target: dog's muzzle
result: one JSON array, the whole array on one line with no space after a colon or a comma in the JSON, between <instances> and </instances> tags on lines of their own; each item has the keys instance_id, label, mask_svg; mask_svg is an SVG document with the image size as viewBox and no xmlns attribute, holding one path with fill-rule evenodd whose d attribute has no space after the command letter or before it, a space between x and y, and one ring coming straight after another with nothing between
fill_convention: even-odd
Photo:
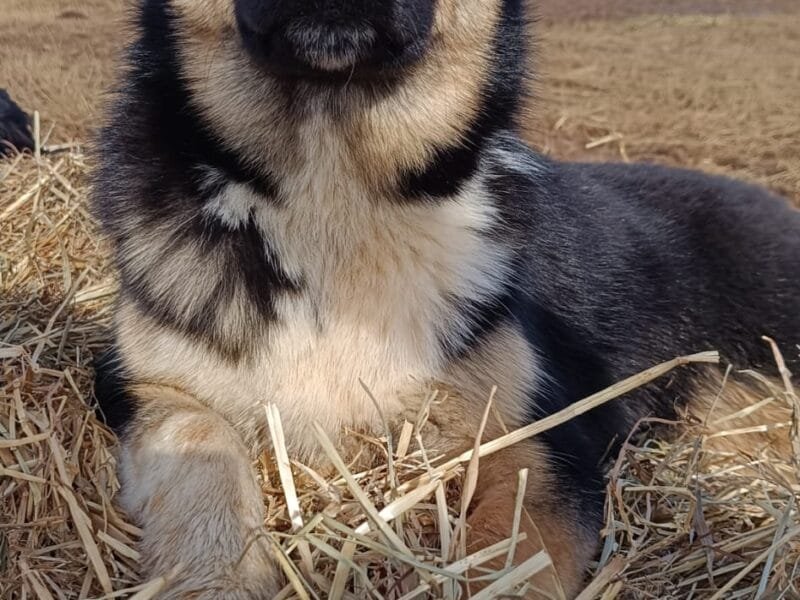
<instances>
[{"instance_id":1,"label":"dog's muzzle","mask_svg":"<svg viewBox=\"0 0 800 600\"><path fill-rule=\"evenodd\" d=\"M432 2L430 10L410 10L408 2L397 0L236 0L236 17L244 47L254 60L272 74L292 77L346 77L350 79L386 76L403 69L419 59L427 48L433 17Z\"/></svg>"},{"instance_id":2,"label":"dog's muzzle","mask_svg":"<svg viewBox=\"0 0 800 600\"><path fill-rule=\"evenodd\" d=\"M290 25L286 28L284 35L292 53L297 59L316 69L333 72L348 70L368 59L378 38L377 32L368 24L334 24L316 23L312 20L301 20Z\"/></svg>"}]
</instances>

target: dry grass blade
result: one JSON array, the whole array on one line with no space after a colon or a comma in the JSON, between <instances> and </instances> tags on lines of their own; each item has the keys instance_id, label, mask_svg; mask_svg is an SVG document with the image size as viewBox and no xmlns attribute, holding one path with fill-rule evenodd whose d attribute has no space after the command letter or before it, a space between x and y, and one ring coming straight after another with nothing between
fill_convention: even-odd
<instances>
[{"instance_id":1,"label":"dry grass blade","mask_svg":"<svg viewBox=\"0 0 800 600\"><path fill-rule=\"evenodd\" d=\"M760 565L775 549L779 549L791 541L800 537L800 527L795 527L773 545L758 555L748 564L734 577L713 595L709 600L721 600L741 581Z\"/></svg>"},{"instance_id":2,"label":"dry grass blade","mask_svg":"<svg viewBox=\"0 0 800 600\"><path fill-rule=\"evenodd\" d=\"M479 457L485 457L510 447L520 442L550 430L638 388L643 386L681 366L698 363L715 364L719 362L719 354L715 352L705 352L689 356L673 359L627 379L585 399L553 415L535 422L530 425L495 439L479 447L478 451ZM470 450L437 467L423 477L421 482L436 477L458 465L472 460L476 450ZM404 492L410 486L420 482L413 482L400 487Z\"/></svg>"},{"instance_id":3,"label":"dry grass blade","mask_svg":"<svg viewBox=\"0 0 800 600\"><path fill-rule=\"evenodd\" d=\"M524 508L524 500L527 488L527 484L529 471L525 469L519 472L514 515L512 526L511 546L508 555L506 559L505 568L508 569L513 565L517 545L519 540L520 526Z\"/></svg>"},{"instance_id":4,"label":"dry grass blade","mask_svg":"<svg viewBox=\"0 0 800 600\"><path fill-rule=\"evenodd\" d=\"M798 479L800 479L800 398L795 391L792 381L792 373L788 370L783 356L775 341L771 338L765 337L764 339L770 344L784 384L787 399L791 406L793 414L791 435L794 454L793 458L797 472Z\"/></svg>"},{"instance_id":5,"label":"dry grass blade","mask_svg":"<svg viewBox=\"0 0 800 600\"><path fill-rule=\"evenodd\" d=\"M466 472L465 482L461 496L460 516L454 535L460 545L460 554L466 554L467 542L467 520L468 512L476 490L479 476L480 456L480 448L485 430L492 408L497 389L493 388L481 419L480 424L474 443L472 454Z\"/></svg>"},{"instance_id":6,"label":"dry grass blade","mask_svg":"<svg viewBox=\"0 0 800 600\"><path fill-rule=\"evenodd\" d=\"M528 559L505 575L473 596L472 600L492 600L523 584L540 572L551 566L552 562L548 554L544 550Z\"/></svg>"},{"instance_id":7,"label":"dry grass blade","mask_svg":"<svg viewBox=\"0 0 800 600\"><path fill-rule=\"evenodd\" d=\"M266 408L266 412L272 443L275 461L277 465L287 507L294 532L299 532L303 528L304 523L293 475L291 469L291 463L288 453L282 423L278 409L274 404L269 404ZM298 545L306 575L307 576L314 572L313 562L307 542L301 541Z\"/></svg>"},{"instance_id":8,"label":"dry grass blade","mask_svg":"<svg viewBox=\"0 0 800 600\"><path fill-rule=\"evenodd\" d=\"M406 545L388 525L370 499L361 488L322 427L317 422L313 426L317 436L317 440L330 461L345 480L353 495L359 503L372 524L387 540L397 551L413 556Z\"/></svg>"},{"instance_id":9,"label":"dry grass blade","mask_svg":"<svg viewBox=\"0 0 800 600\"><path fill-rule=\"evenodd\" d=\"M96 543L89 519L85 512L81 509L72 491L62 486L58 491L65 499L69 507L72 518L75 524L87 555L97 577L103 589L107 593L111 593L113 589L109 574Z\"/></svg>"},{"instance_id":10,"label":"dry grass blade","mask_svg":"<svg viewBox=\"0 0 800 600\"><path fill-rule=\"evenodd\" d=\"M615 557L599 572L593 580L581 593L575 600L593 600L597 598L616 580L626 567L626 561L621 557Z\"/></svg>"}]
</instances>

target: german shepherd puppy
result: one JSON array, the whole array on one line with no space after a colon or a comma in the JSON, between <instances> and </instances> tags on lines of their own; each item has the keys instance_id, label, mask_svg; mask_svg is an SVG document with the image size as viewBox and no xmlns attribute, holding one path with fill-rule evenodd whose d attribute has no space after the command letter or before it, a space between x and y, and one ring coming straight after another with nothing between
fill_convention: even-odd
<instances>
[{"instance_id":1,"label":"german shepherd puppy","mask_svg":"<svg viewBox=\"0 0 800 600\"><path fill-rule=\"evenodd\" d=\"M362 380L394 422L413 415L432 388L456 390L432 411L428 444L450 454L472 446L491 387L498 385L497 408L507 428L520 427L654 364L690 352L717 348L735 365L769 366L772 356L761 335L777 338L792 368L800 365L800 213L760 188L702 174L653 166L563 164L543 157L520 142L519 120L529 62L528 17L523 0L142 0L118 100L102 137L94 207L114 247L121 282L113 351L99 372L98 395L104 415L121 436L122 504L143 526L142 553L148 576L173 574L163 598L272 599L281 583L260 537L263 501L250 462L266 445L264 403L276 403L282 415L290 452L302 461L320 461L310 424L317 422L343 446L345 428L382 430L379 414L359 384ZM558 576L536 586L575 595L598 545L604 498L604 462L642 416L673 417L686 398L697 398L716 372L690 369L485 461L469 516L469 546L474 549L506 538L511 529L517 471L529 468L527 539L518 559L546 547ZM501 433L491 422L487 438Z\"/></svg>"}]
</instances>

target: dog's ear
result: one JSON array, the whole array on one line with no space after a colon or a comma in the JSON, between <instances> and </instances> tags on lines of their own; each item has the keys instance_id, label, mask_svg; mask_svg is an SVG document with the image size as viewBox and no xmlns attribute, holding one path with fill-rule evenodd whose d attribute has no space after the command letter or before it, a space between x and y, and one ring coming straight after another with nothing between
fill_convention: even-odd
<instances>
[{"instance_id":1,"label":"dog's ear","mask_svg":"<svg viewBox=\"0 0 800 600\"><path fill-rule=\"evenodd\" d=\"M30 125L31 119L11 98L5 90L0 89L0 155L9 154L15 151L34 150L34 142L31 132Z\"/></svg>"}]
</instances>

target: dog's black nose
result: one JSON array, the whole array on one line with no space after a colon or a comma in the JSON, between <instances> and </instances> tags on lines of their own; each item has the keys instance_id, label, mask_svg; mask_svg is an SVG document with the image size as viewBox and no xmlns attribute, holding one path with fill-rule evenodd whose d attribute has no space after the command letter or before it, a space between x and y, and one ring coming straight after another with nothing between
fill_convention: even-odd
<instances>
[{"instance_id":1,"label":"dog's black nose","mask_svg":"<svg viewBox=\"0 0 800 600\"><path fill-rule=\"evenodd\" d=\"M245 48L260 63L274 73L286 75L337 75L358 76L362 71L383 72L407 64L420 56L429 36L432 19L432 10L411 10L409 2L397 0L235 0L237 21Z\"/></svg>"}]
</instances>

